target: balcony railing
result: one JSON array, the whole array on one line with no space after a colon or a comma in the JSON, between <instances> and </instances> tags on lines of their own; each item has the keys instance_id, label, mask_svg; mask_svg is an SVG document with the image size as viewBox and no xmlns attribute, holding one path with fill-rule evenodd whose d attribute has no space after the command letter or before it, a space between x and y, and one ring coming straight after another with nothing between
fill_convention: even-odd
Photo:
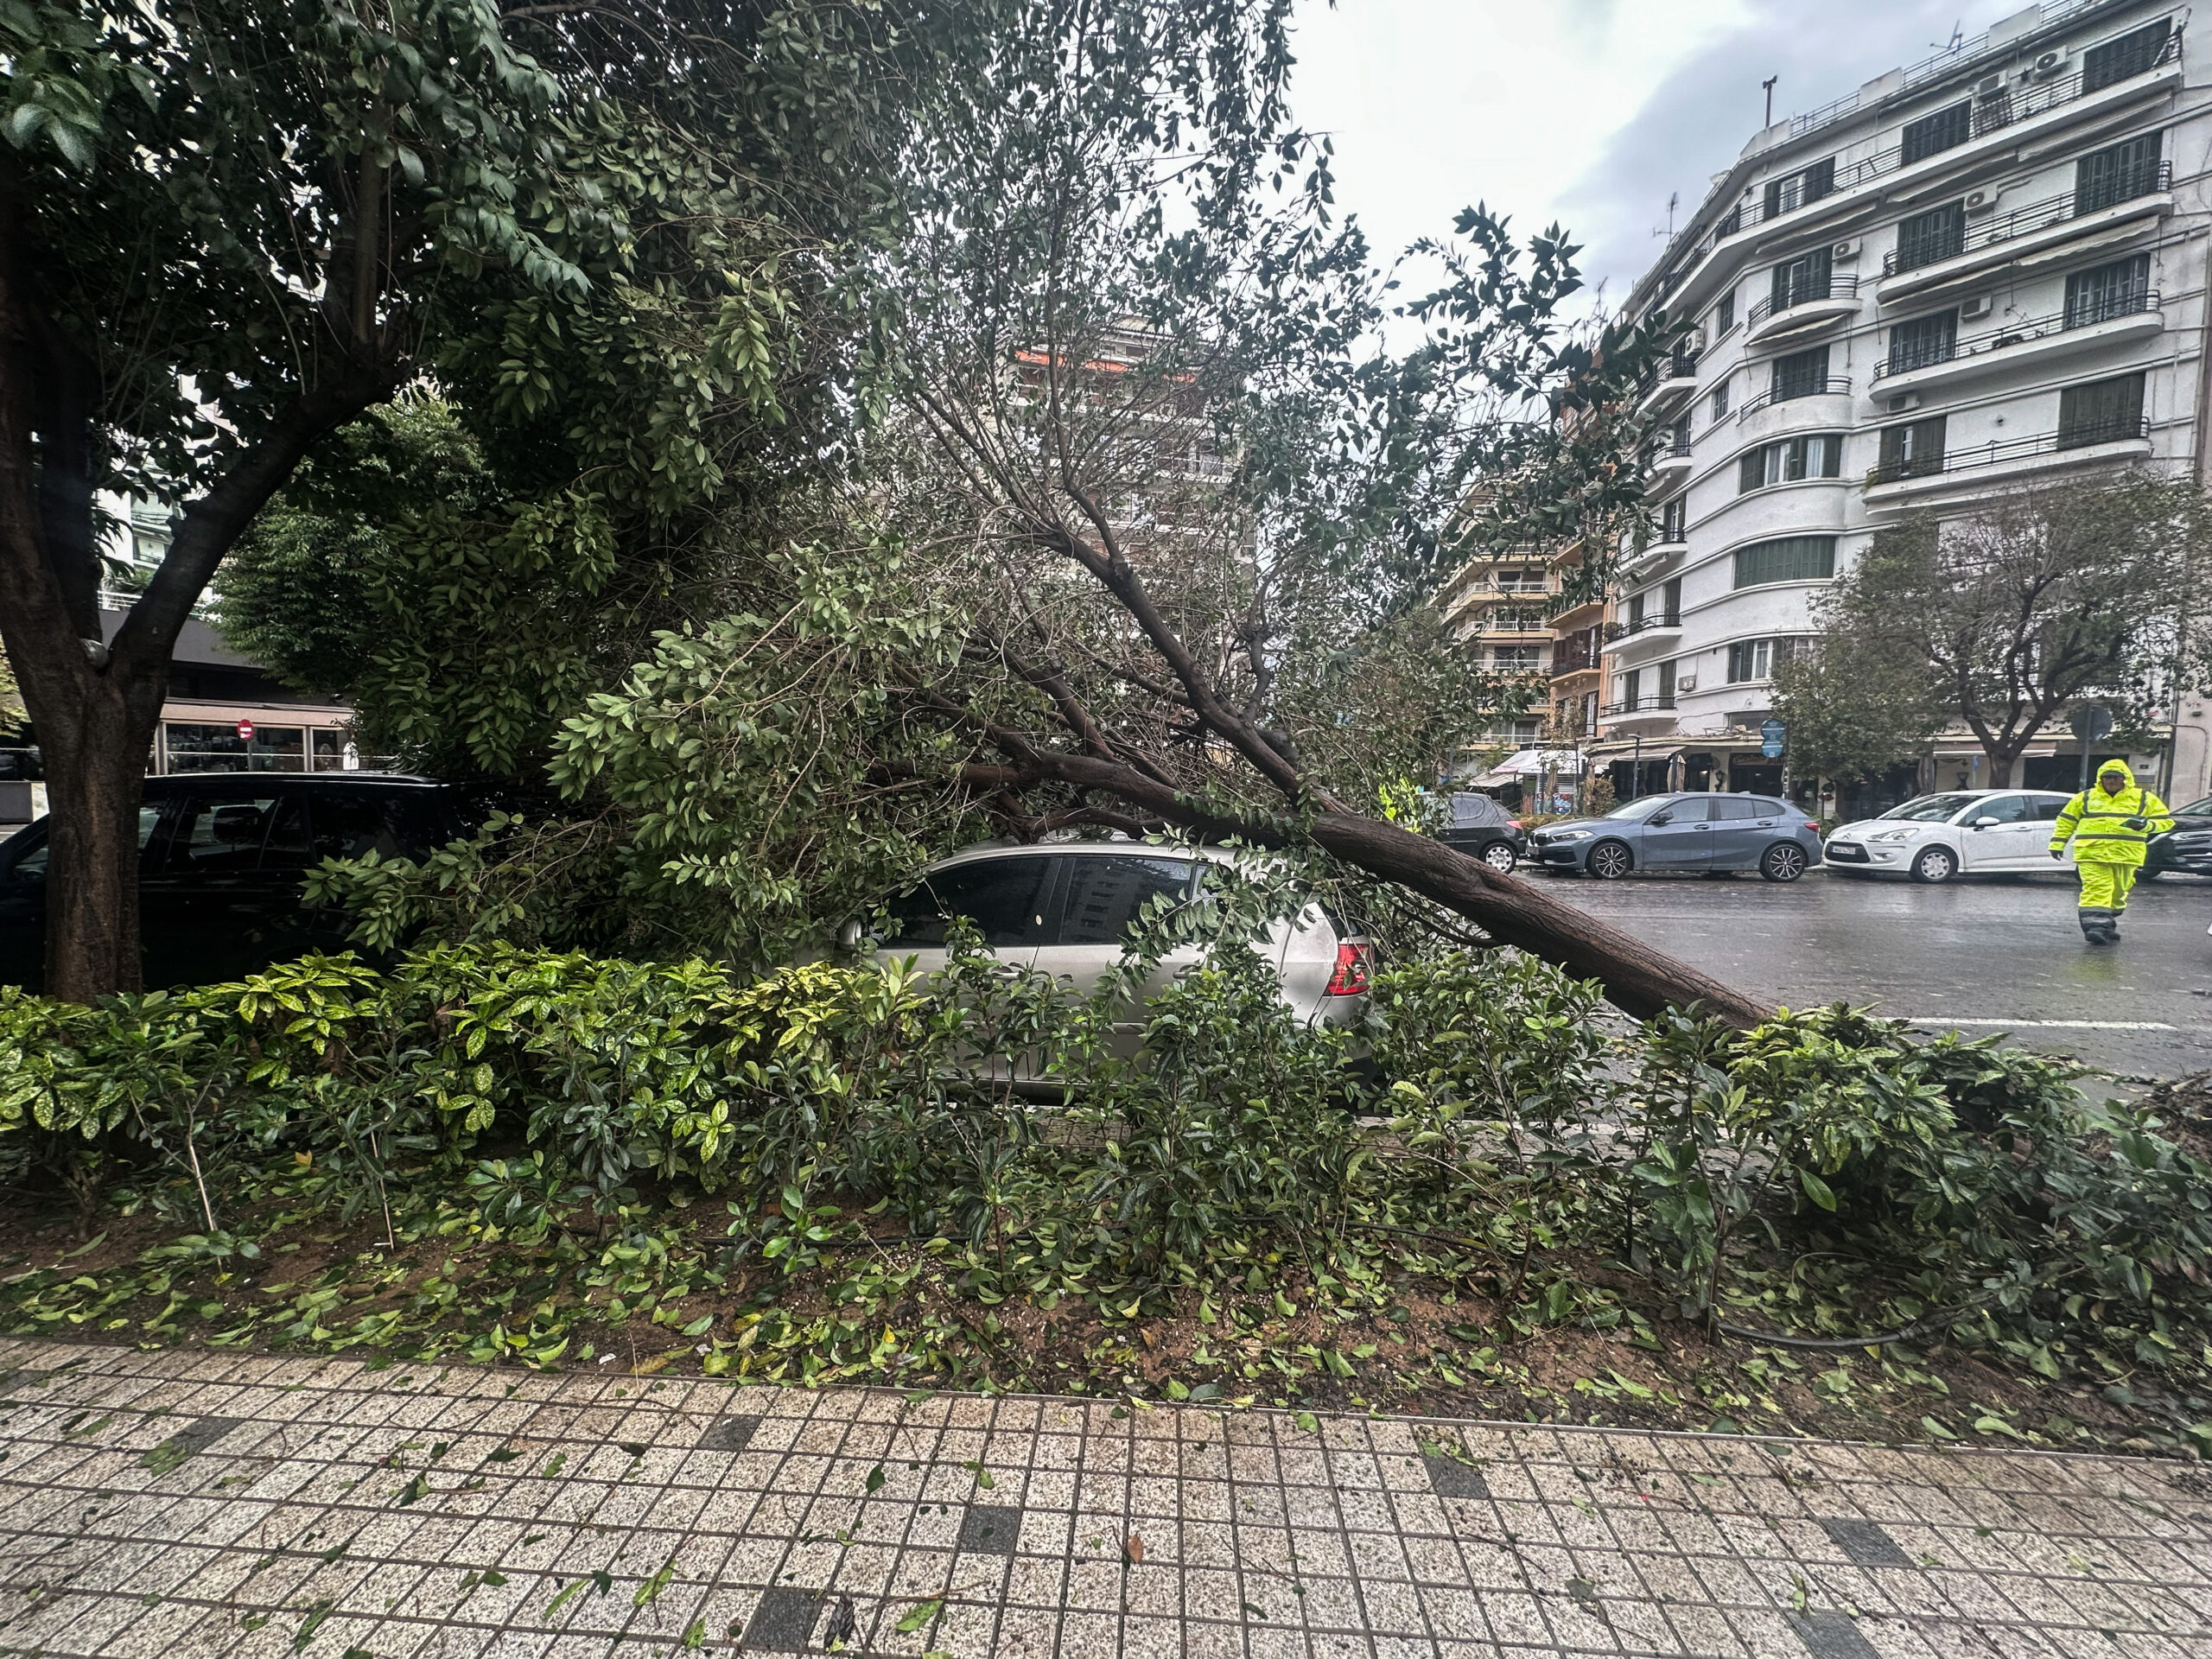
<instances>
[{"instance_id":1,"label":"balcony railing","mask_svg":"<svg viewBox=\"0 0 2212 1659\"><path fill-rule=\"evenodd\" d=\"M1808 397L1829 395L1847 395L1852 388L1849 378L1828 377L1823 379L1795 382L1759 394L1745 402L1738 411L1738 421L1770 405Z\"/></svg>"},{"instance_id":2,"label":"balcony railing","mask_svg":"<svg viewBox=\"0 0 2212 1659\"><path fill-rule=\"evenodd\" d=\"M1858 280L1856 275L1837 274L1830 276L1825 284L1809 284L1801 289L1791 289L1778 305L1772 296L1753 302L1747 314L1748 325L1755 327L1768 316L1777 311L1827 300L1853 298L1857 294Z\"/></svg>"},{"instance_id":3,"label":"balcony railing","mask_svg":"<svg viewBox=\"0 0 2212 1659\"><path fill-rule=\"evenodd\" d=\"M1870 487L1913 478L1939 475L2102 444L2148 439L2148 417L2129 420L2087 422L2051 433L1960 448L1880 464L1869 471L1866 480Z\"/></svg>"},{"instance_id":4,"label":"balcony railing","mask_svg":"<svg viewBox=\"0 0 2212 1659\"><path fill-rule=\"evenodd\" d=\"M1672 711L1676 707L1675 696L1669 692L1646 694L1633 699L1624 697L1607 706L1604 712L1610 716L1621 716L1648 712Z\"/></svg>"},{"instance_id":5,"label":"balcony railing","mask_svg":"<svg viewBox=\"0 0 2212 1659\"><path fill-rule=\"evenodd\" d=\"M1686 349L1679 344L1668 358L1647 369L1639 380L1637 390L1639 395L1649 392L1663 380L1694 378L1701 353L1694 349Z\"/></svg>"},{"instance_id":6,"label":"balcony railing","mask_svg":"<svg viewBox=\"0 0 2212 1659\"><path fill-rule=\"evenodd\" d=\"M1903 167L1902 145L1856 162L1838 164L1831 189L1809 200L1797 200L1769 216L1761 200L1738 204L1672 265L1662 291L1670 293L1719 242L1773 218L1783 218ZM1977 100L1972 127L1974 138L2000 130L2085 96L2079 72L2050 79L2012 87ZM1948 73L1972 60L1986 48L1986 35L1904 70L1905 90ZM1790 118L1789 137L1795 138L1857 112L1861 95L1854 91L1828 105ZM2179 60L2183 32L2177 28L2154 60L2111 86ZM2071 4L2044 4L2041 20L2045 25L2105 0L2073 0Z\"/></svg>"},{"instance_id":7,"label":"balcony railing","mask_svg":"<svg viewBox=\"0 0 2212 1659\"><path fill-rule=\"evenodd\" d=\"M1892 347L1888 357L1876 363L1874 380L1937 365L1967 359L2127 316L2157 311L2162 305L2158 290L2150 289L2078 305L2070 311L2012 322L1984 334L1931 346Z\"/></svg>"},{"instance_id":8,"label":"balcony railing","mask_svg":"<svg viewBox=\"0 0 2212 1659\"><path fill-rule=\"evenodd\" d=\"M1679 611L1648 613L1640 617L1630 617L1611 626L1609 632L1612 638L1624 638L1655 629L1675 629L1682 626Z\"/></svg>"},{"instance_id":9,"label":"balcony railing","mask_svg":"<svg viewBox=\"0 0 2212 1659\"><path fill-rule=\"evenodd\" d=\"M1968 227L1955 247L1926 250L1924 257L1916 254L1911 264L1899 265L1899 249L1885 253L1883 268L1885 277L1939 264L2139 199L2170 190L2171 184L2171 161L2161 161L2153 168L2145 167L2132 179L2093 194L2086 202L2078 190L2038 201Z\"/></svg>"},{"instance_id":10,"label":"balcony railing","mask_svg":"<svg viewBox=\"0 0 2212 1659\"><path fill-rule=\"evenodd\" d=\"M1592 641L1587 633L1580 633L1559 642L1554 645L1550 671L1554 677L1572 673L1589 671L1598 666L1599 658Z\"/></svg>"}]
</instances>

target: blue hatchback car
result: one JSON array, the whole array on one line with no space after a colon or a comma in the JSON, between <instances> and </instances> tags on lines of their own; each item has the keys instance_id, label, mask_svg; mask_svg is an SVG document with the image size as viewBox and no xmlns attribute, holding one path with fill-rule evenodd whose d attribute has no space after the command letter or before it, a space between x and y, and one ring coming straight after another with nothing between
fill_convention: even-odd
<instances>
[{"instance_id":1,"label":"blue hatchback car","mask_svg":"<svg viewBox=\"0 0 2212 1659\"><path fill-rule=\"evenodd\" d=\"M1817 826L1799 809L1775 797L1697 792L1643 796L1616 807L1600 817L1575 819L1543 826L1529 837L1533 858L1543 868L1613 880L1639 870L1710 872L1756 870L1768 881L1793 882L1823 856Z\"/></svg>"}]
</instances>

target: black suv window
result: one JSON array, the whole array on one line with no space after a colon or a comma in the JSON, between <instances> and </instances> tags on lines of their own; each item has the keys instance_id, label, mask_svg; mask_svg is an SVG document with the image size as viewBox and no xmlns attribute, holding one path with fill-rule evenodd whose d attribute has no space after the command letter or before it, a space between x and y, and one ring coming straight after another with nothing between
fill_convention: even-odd
<instances>
[{"instance_id":1,"label":"black suv window","mask_svg":"<svg viewBox=\"0 0 2212 1659\"><path fill-rule=\"evenodd\" d=\"M1147 902L1160 894L1177 901L1189 895L1195 867L1189 860L1130 855L1071 855L1067 860L1069 873L1057 943L1066 945L1117 944L1123 941Z\"/></svg>"},{"instance_id":2,"label":"black suv window","mask_svg":"<svg viewBox=\"0 0 2212 1659\"><path fill-rule=\"evenodd\" d=\"M427 790L377 791L333 788L314 791L312 798L313 849L315 861L327 857L359 858L373 851L384 859L417 858L450 839L450 828L438 798Z\"/></svg>"},{"instance_id":3,"label":"black suv window","mask_svg":"<svg viewBox=\"0 0 2212 1659\"><path fill-rule=\"evenodd\" d=\"M1023 855L976 861L938 872L888 902L889 923L883 943L887 949L944 949L953 917L973 920L988 946L1001 947L1038 944L1044 933L1043 909L1052 859L1046 855Z\"/></svg>"},{"instance_id":4,"label":"black suv window","mask_svg":"<svg viewBox=\"0 0 2212 1659\"><path fill-rule=\"evenodd\" d=\"M13 862L0 871L0 880L43 882L47 874L50 849L46 832L41 827L33 842L15 856ZM162 805L158 801L142 804L139 810L138 844L143 863L162 819Z\"/></svg>"},{"instance_id":5,"label":"black suv window","mask_svg":"<svg viewBox=\"0 0 2212 1659\"><path fill-rule=\"evenodd\" d=\"M196 874L234 874L255 872L259 867L264 841L282 800L274 794L200 795L185 797L179 804L176 823L168 845L165 867L172 872Z\"/></svg>"}]
</instances>

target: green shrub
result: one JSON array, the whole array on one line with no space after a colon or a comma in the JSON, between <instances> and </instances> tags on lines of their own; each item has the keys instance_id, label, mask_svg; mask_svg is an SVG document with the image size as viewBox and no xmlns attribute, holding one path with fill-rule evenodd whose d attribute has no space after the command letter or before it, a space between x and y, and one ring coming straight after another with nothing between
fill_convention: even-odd
<instances>
[{"instance_id":1,"label":"green shrub","mask_svg":"<svg viewBox=\"0 0 2212 1659\"><path fill-rule=\"evenodd\" d=\"M0 1179L60 1183L87 1229L107 1187L160 1210L194 1259L252 1255L275 1190L377 1223L385 1241L454 1233L566 1262L627 1307L671 1268L668 1217L715 1200L717 1274L882 1273L869 1241L916 1243L957 1292L985 1302L1077 1295L1122 1316L1185 1287L1276 1285L1288 1263L1374 1295L1389 1274L1432 1270L1485 1281L1516 1322L1624 1316L1593 1267L1639 1274L1684 1317L1853 1333L1930 1317L2040 1368L2201 1365L2212 1274L2212 1169L2165 1137L2148 1110L2084 1102L2067 1066L1985 1039L1926 1041L1845 1007L1779 1016L1748 1033L1672 1014L1623 1042L1603 1034L1597 988L1507 952L1414 959L1377 976L1359 1030L1307 1029L1281 1007L1271 971L1231 936L1276 901L1256 889L1154 918L1156 946L1199 941L1204 958L1136 1014L1109 988L1090 1001L965 947L938 974L812 963L749 978L702 961L652 963L486 945L423 950L379 975L348 957L302 959L237 983L74 1006L0 990ZM1134 1058L1112 1058L1114 1027L1141 1017L1145 1042ZM562 1340L533 1325L524 1352L550 1354Z\"/></svg>"}]
</instances>

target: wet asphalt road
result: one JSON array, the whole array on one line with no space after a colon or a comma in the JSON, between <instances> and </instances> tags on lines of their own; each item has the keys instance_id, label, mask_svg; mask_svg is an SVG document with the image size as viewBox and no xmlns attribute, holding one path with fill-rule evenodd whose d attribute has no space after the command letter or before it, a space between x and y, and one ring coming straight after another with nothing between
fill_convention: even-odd
<instances>
[{"instance_id":1,"label":"wet asphalt road","mask_svg":"<svg viewBox=\"0 0 2212 1659\"><path fill-rule=\"evenodd\" d=\"M2074 916L2075 883L2059 874L1985 878L1936 887L1815 872L1786 887L1744 874L1724 880L1675 876L1632 877L1617 882L1530 874L1541 887L1718 978L1781 1005L1805 1007L1842 999L1939 1028L1953 1022L1970 1035L2007 1031L2015 1041L2123 1076L2163 1077L2212 1067L2212 880L2171 876L2136 887L2117 947L2094 950L2082 941Z\"/></svg>"}]
</instances>

